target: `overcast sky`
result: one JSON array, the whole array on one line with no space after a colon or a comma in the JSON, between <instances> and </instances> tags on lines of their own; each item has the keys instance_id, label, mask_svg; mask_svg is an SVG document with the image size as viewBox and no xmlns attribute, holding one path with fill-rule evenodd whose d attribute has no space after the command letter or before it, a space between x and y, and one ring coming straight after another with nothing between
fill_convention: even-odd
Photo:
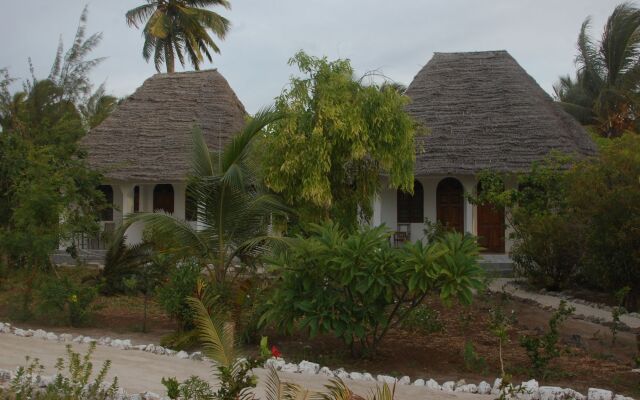
<instances>
[{"instance_id":1,"label":"overcast sky","mask_svg":"<svg viewBox=\"0 0 640 400\"><path fill-rule=\"evenodd\" d=\"M220 43L221 54L201 68L219 68L250 113L269 103L279 94L293 72L286 62L300 48L314 55L332 58L349 58L359 74L376 69L396 81L407 85L435 52L470 51L505 49L550 93L558 76L574 71L575 43L581 24L588 15L593 19L592 31L599 39L606 19L620 0L292 0L231 0L232 10L217 10L232 21L232 28L225 41ZM106 81L107 92L119 96L128 95L155 71L153 64L145 62L141 55L143 39L140 31L127 26L124 15L127 10L141 4L146 0L0 0L2 4L0 18L0 36L4 38L0 52L0 68L7 67L13 77L28 78L28 57L32 58L37 77L45 77L49 72L60 34L67 49L72 40L83 5L89 5L88 32L103 32L103 40L94 55L108 57L93 73L95 83Z\"/></svg>"}]
</instances>

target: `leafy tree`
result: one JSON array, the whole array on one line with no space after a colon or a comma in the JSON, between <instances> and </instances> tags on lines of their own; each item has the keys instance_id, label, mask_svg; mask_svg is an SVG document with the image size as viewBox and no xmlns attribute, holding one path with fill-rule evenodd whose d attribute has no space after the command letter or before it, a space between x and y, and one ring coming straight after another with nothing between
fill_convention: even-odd
<instances>
[{"instance_id":1,"label":"leafy tree","mask_svg":"<svg viewBox=\"0 0 640 400\"><path fill-rule=\"evenodd\" d=\"M87 101L80 109L84 119L90 128L93 128L97 126L113 112L119 103L118 99L113 96L105 94L102 86L96 92L89 97Z\"/></svg>"},{"instance_id":2,"label":"leafy tree","mask_svg":"<svg viewBox=\"0 0 640 400\"><path fill-rule=\"evenodd\" d=\"M105 206L104 196L96 189L101 177L88 169L85 163L85 154L78 145L78 141L86 132L86 124L78 108L91 91L91 85L87 74L100 60L86 60L87 55L99 42L99 34L85 39L86 8L82 14L73 45L65 52L59 47L51 74L47 79L39 80L34 77L23 84L24 90L12 93L8 87L13 80L5 69L0 72L0 261L12 267L24 267L32 272L26 283L25 300L29 297L35 275L35 268L49 265L49 254L63 241L70 238L78 231L95 232L98 228L94 213Z\"/></svg>"},{"instance_id":3,"label":"leafy tree","mask_svg":"<svg viewBox=\"0 0 640 400\"><path fill-rule=\"evenodd\" d=\"M175 72L175 55L183 67L185 63L185 52L194 68L198 70L205 57L212 62L210 49L217 53L221 52L208 31L223 40L230 27L230 21L218 14L205 8L211 6L221 6L229 10L231 4L226 0L146 0L146 4L133 8L126 13L127 24L137 27L146 20L143 32L145 39L143 47L143 56L147 61L153 57L156 69L160 72L161 64L166 64L167 73Z\"/></svg>"},{"instance_id":4,"label":"leafy tree","mask_svg":"<svg viewBox=\"0 0 640 400\"><path fill-rule=\"evenodd\" d=\"M594 125L603 137L616 137L628 130L638 131L637 121L640 110L638 87L640 80L640 10L631 3L624 3L617 6L607 21L601 41L597 43L589 36L590 18L586 19L582 25L578 40L578 54L575 59L578 69L575 79L568 76L561 78L554 88L557 99L564 105L565 109L585 125Z\"/></svg>"},{"instance_id":5,"label":"leafy tree","mask_svg":"<svg viewBox=\"0 0 640 400\"><path fill-rule=\"evenodd\" d=\"M134 215L127 220L127 225L141 220L150 231L154 242L163 242L167 253L196 258L209 269L211 280L222 284L226 282L233 260L240 259L245 264L265 251L269 242L276 239L268 234L268 226L273 215L286 215L288 209L279 201L278 197L266 192L257 177L255 164L251 155L253 142L266 126L277 121L280 117L267 109L258 112L246 125L244 129L220 153L209 150L200 130L193 133L194 145L190 183L188 193L198 206L195 211L200 227L196 229L186 221L177 220L173 216L155 213L143 213ZM240 267L235 274L242 272Z\"/></svg>"},{"instance_id":6,"label":"leafy tree","mask_svg":"<svg viewBox=\"0 0 640 400\"><path fill-rule=\"evenodd\" d=\"M409 100L390 84L380 88L375 85L367 86L354 77L354 72L348 60L329 61L325 58L316 58L299 51L288 63L297 66L303 76L292 78L289 86L276 100L276 110L287 116L271 125L261 143L264 180L270 189L282 195L287 203L299 211L302 222L318 222L332 218L350 229L357 226L359 217L368 218L372 215L372 199L380 187L380 173L388 175L388 185L412 192L415 157L414 144L415 124L403 109Z\"/></svg>"},{"instance_id":7,"label":"leafy tree","mask_svg":"<svg viewBox=\"0 0 640 400\"><path fill-rule=\"evenodd\" d=\"M262 324L273 324L286 331L297 329L308 329L311 336L323 333L333 334L351 348L352 355L373 355L389 329L399 325L430 293L438 293L446 304L455 299L467 304L472 301L472 289L481 289L483 272L477 263L478 245L472 237L450 232L431 244L425 245L421 242L409 243L400 249L391 247L386 226L367 228L348 234L336 224L328 223L323 225L312 225L307 239L301 236L293 241L288 251L272 261L275 278L274 293L266 305L266 311L261 318Z\"/></svg>"}]
</instances>

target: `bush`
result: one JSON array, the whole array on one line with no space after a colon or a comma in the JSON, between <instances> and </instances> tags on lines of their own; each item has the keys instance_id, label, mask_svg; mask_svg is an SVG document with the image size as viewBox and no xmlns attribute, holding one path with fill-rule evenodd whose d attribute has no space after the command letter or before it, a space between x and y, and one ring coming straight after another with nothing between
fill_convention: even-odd
<instances>
[{"instance_id":1,"label":"bush","mask_svg":"<svg viewBox=\"0 0 640 400\"><path fill-rule=\"evenodd\" d=\"M599 160L592 162L585 161L579 164L568 176L568 201L575 211L576 219L584 230L585 254L582 271L582 275L588 285L613 294L628 285L631 289L624 305L631 310L637 310L640 304L640 206L640 135L628 134L620 138L607 141L601 145Z\"/></svg>"},{"instance_id":2,"label":"bush","mask_svg":"<svg viewBox=\"0 0 640 400\"><path fill-rule=\"evenodd\" d=\"M541 336L529 336L525 335L520 338L520 344L526 351L531 362L533 375L540 379L544 379L550 374L549 363L560 355L560 349L558 345L560 336L559 329L560 325L576 310L562 300L558 309L552 316L549 322L549 330Z\"/></svg>"},{"instance_id":3,"label":"bush","mask_svg":"<svg viewBox=\"0 0 640 400\"><path fill-rule=\"evenodd\" d=\"M27 358L27 365L19 367L16 371L15 377L10 381L8 390L4 391L0 386L0 398L15 400L46 400L69 399L98 400L112 400L119 398L117 377L113 380L111 384L107 384L105 379L111 365L110 361L105 361L95 378L91 379L93 372L93 365L91 361L91 357L96 347L95 343L91 343L87 352L83 357L78 353L73 352L70 345L67 345L67 363L61 357L56 364L57 373L51 383L44 388L39 388L40 378L44 369L37 359ZM66 368L68 372L64 373Z\"/></svg>"},{"instance_id":4,"label":"bush","mask_svg":"<svg viewBox=\"0 0 640 400\"><path fill-rule=\"evenodd\" d=\"M96 288L77 282L66 276L59 278L52 278L44 279L37 291L38 307L38 311L41 316L53 321L57 321L64 320L69 326L80 326L88 322L96 308L93 303L97 296L98 292Z\"/></svg>"},{"instance_id":5,"label":"bush","mask_svg":"<svg viewBox=\"0 0 640 400\"><path fill-rule=\"evenodd\" d=\"M455 299L469 304L472 300L472 289L481 288L483 272L477 263L478 247L474 238L454 233L447 233L439 240L426 246L421 242L407 244L399 250L391 247L386 227L365 228L349 235L335 224L328 223L323 225L312 225L309 238L298 237L287 251L272 262L276 279L274 292L267 304L260 322L274 324L284 330L307 329L312 336L322 333L331 333L351 347L352 354L366 355L375 353L376 348L389 329L399 325L430 293L439 292L442 300L448 303Z\"/></svg>"},{"instance_id":6,"label":"bush","mask_svg":"<svg viewBox=\"0 0 640 400\"><path fill-rule=\"evenodd\" d=\"M422 305L415 308L407 315L402 323L402 327L410 331L420 331L430 333L442 332L444 330L444 326L440 318L440 314L438 311Z\"/></svg>"},{"instance_id":7,"label":"bush","mask_svg":"<svg viewBox=\"0 0 640 400\"><path fill-rule=\"evenodd\" d=\"M192 313L187 301L187 298L193 295L195 291L197 281L201 274L201 267L196 261L191 261L179 264L171 270L165 284L161 286L157 289L157 293L158 301L165 311L180 324L181 329L184 331L190 330L194 327Z\"/></svg>"}]
</instances>

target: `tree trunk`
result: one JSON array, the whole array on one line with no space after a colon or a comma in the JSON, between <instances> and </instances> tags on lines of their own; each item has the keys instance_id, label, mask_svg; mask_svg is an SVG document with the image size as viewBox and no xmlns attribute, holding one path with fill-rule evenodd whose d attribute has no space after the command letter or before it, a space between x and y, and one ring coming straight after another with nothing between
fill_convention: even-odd
<instances>
[{"instance_id":1,"label":"tree trunk","mask_svg":"<svg viewBox=\"0 0 640 400\"><path fill-rule=\"evenodd\" d=\"M171 73L175 72L175 66L173 48L171 45L167 45L169 46L165 46L165 59L167 71L167 73Z\"/></svg>"}]
</instances>

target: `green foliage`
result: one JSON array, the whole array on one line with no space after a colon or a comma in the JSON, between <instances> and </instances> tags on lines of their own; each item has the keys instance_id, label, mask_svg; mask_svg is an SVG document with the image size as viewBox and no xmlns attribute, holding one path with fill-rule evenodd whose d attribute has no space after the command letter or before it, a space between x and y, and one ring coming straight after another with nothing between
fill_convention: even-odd
<instances>
[{"instance_id":1,"label":"green foliage","mask_svg":"<svg viewBox=\"0 0 640 400\"><path fill-rule=\"evenodd\" d=\"M621 316L627 313L626 309L622 306L631 289L627 286L626 286L615 293L618 304L612 308L612 323L610 327L612 334L612 344L616 344L617 334L623 324L619 321Z\"/></svg>"},{"instance_id":2,"label":"green foliage","mask_svg":"<svg viewBox=\"0 0 640 400\"><path fill-rule=\"evenodd\" d=\"M575 116L582 124L595 126L599 134L605 137L617 137L629 130L638 131L638 111L640 107L637 95L640 81L637 73L640 60L640 37L636 34L640 28L640 10L634 4L627 2L617 6L607 21L601 41L594 41L589 35L590 17L583 22L578 39L578 53L576 59L578 70L574 79L569 76L561 77L559 82L554 86L556 97L568 112Z\"/></svg>"},{"instance_id":3,"label":"green foliage","mask_svg":"<svg viewBox=\"0 0 640 400\"><path fill-rule=\"evenodd\" d=\"M185 52L191 64L198 70L205 57L212 62L210 50L219 53L219 48L211 37L210 32L222 40L230 27L230 22L217 13L206 9L207 6L222 6L227 9L231 8L228 0L173 0L168 2L163 0L149 0L144 4L130 10L126 13L127 24L137 27L146 20L146 24L143 30L145 40L143 48L143 57L148 61L152 56L158 73L162 64L166 63L167 72L174 72L174 58L177 57L183 67L185 63Z\"/></svg>"},{"instance_id":4,"label":"green foliage","mask_svg":"<svg viewBox=\"0 0 640 400\"><path fill-rule=\"evenodd\" d=\"M179 399L186 400L214 400L219 399L208 382L197 376L192 376L180 383L175 377L169 378L162 378L161 382L166 388L168 397L173 400Z\"/></svg>"},{"instance_id":5,"label":"green foliage","mask_svg":"<svg viewBox=\"0 0 640 400\"><path fill-rule=\"evenodd\" d=\"M263 324L273 324L284 330L307 329L312 336L329 332L351 347L352 353L372 354L389 329L401 323L430 293L439 292L443 302L450 303L454 298L468 305L472 300L472 290L481 288L483 272L477 263L478 247L473 238L455 233L448 233L441 240L426 246L420 242L407 244L401 249L392 248L389 243L389 233L384 226L372 228L366 227L349 235L336 224L327 223L323 225L310 225L309 238L297 237L288 250L272 261L276 281L273 295L266 305L266 313L260 318Z\"/></svg>"},{"instance_id":6,"label":"green foliage","mask_svg":"<svg viewBox=\"0 0 640 400\"><path fill-rule=\"evenodd\" d=\"M61 278L51 277L43 280L37 291L38 310L40 315L45 317L53 321L65 321L68 325L76 327L86 324L90 319L95 309L94 300L96 299L98 292L96 288L90 285L80 283L66 276L59 277Z\"/></svg>"},{"instance_id":7,"label":"green foliage","mask_svg":"<svg viewBox=\"0 0 640 400\"><path fill-rule=\"evenodd\" d=\"M580 163L568 176L568 202L574 210L574 224L583 231L585 255L581 274L590 286L612 293L628 285L631 289L623 305L630 310L637 310L640 304L640 232L637 228L640 224L640 136L635 134L627 134L620 138L608 141L600 150L600 155L597 161Z\"/></svg>"},{"instance_id":8,"label":"green foliage","mask_svg":"<svg viewBox=\"0 0 640 400\"><path fill-rule=\"evenodd\" d=\"M540 336L533 336L525 335L520 338L520 344L525 350L530 360L534 376L541 379L545 379L550 374L549 363L560 355L559 339L560 339L559 327L575 310L562 299L558 309L554 313L549 321L549 330Z\"/></svg>"},{"instance_id":9,"label":"green foliage","mask_svg":"<svg viewBox=\"0 0 640 400\"><path fill-rule=\"evenodd\" d=\"M313 57L299 51L288 63L298 67L303 76L291 78L289 86L276 100L276 110L287 116L270 126L260 146L265 182L270 189L282 195L287 203L299 212L301 222L319 222L329 219L339 222L345 227L356 228L360 217L368 218L372 215L371 200L380 187L380 172L388 176L388 186L413 192L413 169L415 161L414 138L416 129L414 123L404 110L408 98L390 86L365 85L353 76L354 72L348 60L329 61L325 58Z\"/></svg>"},{"instance_id":10,"label":"green foliage","mask_svg":"<svg viewBox=\"0 0 640 400\"><path fill-rule=\"evenodd\" d=\"M209 270L210 280L223 285L255 266L257 257L268 251L271 245L283 239L269 234L269 224L272 218L285 217L290 210L275 196L266 191L256 173L256 166L251 154L255 139L267 125L281 118L268 108L257 113L221 152L210 150L201 132L196 129L193 133L194 146L191 161L190 181L187 192L198 206L196 211L199 228L195 228L187 222L178 220L169 215L156 213L139 213L127 219L127 226L139 221L144 223L151 234L150 238L154 243L163 245L163 252L179 257L194 257ZM234 275L230 278L228 274L235 259L240 261L233 269Z\"/></svg>"},{"instance_id":11,"label":"green foliage","mask_svg":"<svg viewBox=\"0 0 640 400\"><path fill-rule=\"evenodd\" d=\"M86 133L87 125L79 110L92 88L87 74L101 59L88 60L87 56L100 41L100 34L85 38L86 9L84 10L73 46L65 53L61 44L59 48L49 78L42 80L34 78L23 82L23 91L11 93L8 86L13 80L5 69L0 71L0 258L10 266L40 267L49 264L49 255L61 241L72 239L76 231L95 233L98 228L94 214L104 206L104 197L96 188L101 178L86 167L84 153L78 145L78 140Z\"/></svg>"},{"instance_id":12,"label":"green foliage","mask_svg":"<svg viewBox=\"0 0 640 400\"><path fill-rule=\"evenodd\" d=\"M505 314L502 304L498 304L497 306L490 309L489 312L489 331L496 337L498 344L500 366L501 368L501 376L504 385L510 383L510 376L506 373L503 356L503 349L505 345L509 343L509 330L515 323L515 316L513 313L510 315Z\"/></svg>"},{"instance_id":13,"label":"green foliage","mask_svg":"<svg viewBox=\"0 0 640 400\"><path fill-rule=\"evenodd\" d=\"M463 352L463 357L465 368L469 371L480 373L486 373L487 368L486 359L478 354L473 344L470 340L466 340Z\"/></svg>"},{"instance_id":14,"label":"green foliage","mask_svg":"<svg viewBox=\"0 0 640 400\"><path fill-rule=\"evenodd\" d=\"M479 195L471 200L478 204L489 203L510 211L507 215L509 225L514 229L511 237L514 241L511 253L515 264L516 272L525 277L534 285L554 290L565 288L575 277L581 262L583 246L580 227L572 217L572 210L567 201L566 171L570 158L554 154L542 162L534 163L529 173L518 176L518 188L506 189L499 175L488 171L483 172L478 176L483 190Z\"/></svg>"},{"instance_id":15,"label":"green foliage","mask_svg":"<svg viewBox=\"0 0 640 400\"><path fill-rule=\"evenodd\" d=\"M31 360L27 356L27 366L19 367L15 376L11 381L7 393L0 392L4 398L19 400L72 400L76 399L91 400L109 400L116 399L118 395L118 382L116 377L109 385L105 380L107 374L111 366L110 360L105 361L96 376L92 380L93 368L91 358L95 349L95 343L91 343L87 353L83 356L73 351L70 345L67 345L67 362L60 357L56 364L57 373L52 383L42 390L38 386L39 379L37 377L42 375L43 368L38 359Z\"/></svg>"},{"instance_id":16,"label":"green foliage","mask_svg":"<svg viewBox=\"0 0 640 400\"><path fill-rule=\"evenodd\" d=\"M440 313L436 310L423 305L419 305L407 314L401 325L405 329L411 331L420 331L428 333L435 333L444 331L444 326L440 318Z\"/></svg>"},{"instance_id":17,"label":"green foliage","mask_svg":"<svg viewBox=\"0 0 640 400\"><path fill-rule=\"evenodd\" d=\"M430 243L435 241L442 237L446 232L446 227L439 221L433 221L428 218L425 218L423 232L426 239L427 243Z\"/></svg>"},{"instance_id":18,"label":"green foliage","mask_svg":"<svg viewBox=\"0 0 640 400\"><path fill-rule=\"evenodd\" d=\"M196 262L184 262L171 269L165 283L157 289L157 299L162 308L173 318L179 323L182 330L187 331L193 329L194 323L192 311L187 300L196 290L196 285L201 275L202 271L201 266Z\"/></svg>"}]
</instances>

